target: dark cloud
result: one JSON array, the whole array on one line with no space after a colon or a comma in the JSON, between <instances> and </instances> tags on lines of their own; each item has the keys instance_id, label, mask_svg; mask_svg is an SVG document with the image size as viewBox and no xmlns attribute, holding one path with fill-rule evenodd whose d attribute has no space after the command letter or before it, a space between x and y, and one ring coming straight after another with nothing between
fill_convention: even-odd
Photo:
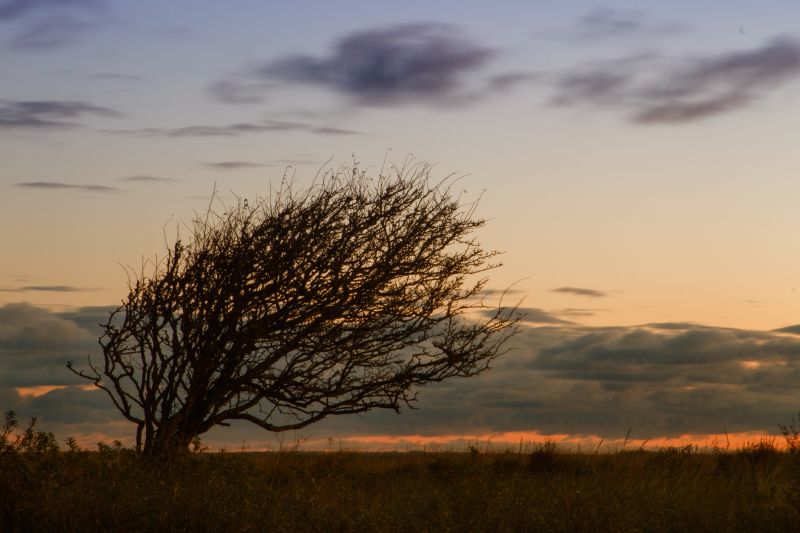
<instances>
[{"instance_id":1,"label":"dark cloud","mask_svg":"<svg viewBox=\"0 0 800 533\"><path fill-rule=\"evenodd\" d=\"M9 40L10 47L18 49L41 50L62 47L77 40L98 25L106 6L104 0L0 0L0 23L12 23L19 29Z\"/></svg>"},{"instance_id":2,"label":"dark cloud","mask_svg":"<svg viewBox=\"0 0 800 533\"><path fill-rule=\"evenodd\" d=\"M20 18L32 14L66 11L88 11L92 12L100 10L104 7L105 2L102 0L5 0L0 2L0 20L7 20Z\"/></svg>"},{"instance_id":3,"label":"dark cloud","mask_svg":"<svg viewBox=\"0 0 800 533\"><path fill-rule=\"evenodd\" d=\"M50 49L70 44L80 35L89 29L94 25L89 22L62 17L56 18L47 18L31 23L21 32L11 39L10 44L13 48L21 49L36 50Z\"/></svg>"},{"instance_id":4,"label":"dark cloud","mask_svg":"<svg viewBox=\"0 0 800 533\"><path fill-rule=\"evenodd\" d=\"M218 170L235 170L255 168L269 166L261 163L257 163L246 161L223 161L221 162L213 162L204 164L206 167Z\"/></svg>"},{"instance_id":5,"label":"dark cloud","mask_svg":"<svg viewBox=\"0 0 800 533\"><path fill-rule=\"evenodd\" d=\"M800 373L800 340L773 333L689 325L672 324L667 327L610 328L553 332L558 340L549 345L536 341L540 345L536 357L520 364L543 373L542 377L578 389L593 390L597 402L594 408L619 402L619 409L627 414L630 425L667 433L719 431L723 427L738 430L761 429L774 430L777 423L791 411L791 392Z\"/></svg>"},{"instance_id":6,"label":"dark cloud","mask_svg":"<svg viewBox=\"0 0 800 533\"><path fill-rule=\"evenodd\" d=\"M649 105L642 107L634 116L634 120L641 123L676 122L685 122L741 108L755 100L765 91L797 77L800 72L800 43L793 39L779 38L754 51L734 53L698 60L665 79L660 83L646 88L642 93Z\"/></svg>"},{"instance_id":7,"label":"dark cloud","mask_svg":"<svg viewBox=\"0 0 800 533\"><path fill-rule=\"evenodd\" d=\"M101 192L105 193L122 191L121 189L114 187L102 185L82 184L77 184L62 182L40 181L33 182L21 182L16 184L17 186L27 188L51 190L75 190L87 192Z\"/></svg>"},{"instance_id":8,"label":"dark cloud","mask_svg":"<svg viewBox=\"0 0 800 533\"><path fill-rule=\"evenodd\" d=\"M222 126L211 126L203 125L189 126L171 129L161 130L153 130L154 132L169 136L177 137L190 136L235 136L248 133L277 132L302 130L306 129L305 125L293 122L277 121L264 121L257 123L238 123Z\"/></svg>"},{"instance_id":9,"label":"dark cloud","mask_svg":"<svg viewBox=\"0 0 800 533\"><path fill-rule=\"evenodd\" d=\"M791 325L793 326L789 326L777 329L774 331L779 332L788 333L800 335L800 325Z\"/></svg>"},{"instance_id":10,"label":"dark cloud","mask_svg":"<svg viewBox=\"0 0 800 533\"><path fill-rule=\"evenodd\" d=\"M298 122L271 120L250 123L244 122L219 126L201 125L186 126L177 128L148 128L132 130L105 130L110 133L146 136L189 137L230 137L258 133L269 133L295 131L307 132L319 134L352 135L357 135L362 133L357 131L308 124Z\"/></svg>"},{"instance_id":11,"label":"dark cloud","mask_svg":"<svg viewBox=\"0 0 800 533\"><path fill-rule=\"evenodd\" d=\"M607 311L609 310L605 309L596 309L574 308L566 308L554 312L555 315L567 316L572 317L586 317L595 316L598 312Z\"/></svg>"},{"instance_id":12,"label":"dark cloud","mask_svg":"<svg viewBox=\"0 0 800 533\"><path fill-rule=\"evenodd\" d=\"M0 307L0 404L4 410L10 409L16 411L20 420L37 417L43 430L57 432L60 438L75 434L98 433L115 433L114 425L120 418L105 394L97 390L86 390L87 381L77 377L66 369L67 361L85 362L88 354L98 357L100 351L97 341L100 331L99 324L108 318L110 307L86 307L60 313L26 304L8 304ZM30 395L26 389L43 387L42 386L62 388ZM117 432L118 436L128 436L129 432Z\"/></svg>"},{"instance_id":13,"label":"dark cloud","mask_svg":"<svg viewBox=\"0 0 800 533\"><path fill-rule=\"evenodd\" d=\"M268 167L291 166L319 164L319 160L307 159L297 158L299 159L279 159L273 160L263 163L259 163L247 161L227 161L204 163L205 167L217 170L236 170Z\"/></svg>"},{"instance_id":14,"label":"dark cloud","mask_svg":"<svg viewBox=\"0 0 800 533\"><path fill-rule=\"evenodd\" d=\"M55 313L59 318L73 322L88 331L95 333L99 335L99 324L104 323L108 318L110 314L115 308L114 306L88 306L72 310Z\"/></svg>"},{"instance_id":15,"label":"dark cloud","mask_svg":"<svg viewBox=\"0 0 800 533\"><path fill-rule=\"evenodd\" d=\"M24 286L12 289L4 288L0 288L0 292L60 292L64 293L77 292L83 292L95 290L93 289L82 288L66 285L33 285L29 286Z\"/></svg>"},{"instance_id":16,"label":"dark cloud","mask_svg":"<svg viewBox=\"0 0 800 533\"><path fill-rule=\"evenodd\" d=\"M353 130L327 126L319 126L317 127L313 127L309 129L310 132L323 135L331 135L335 136L342 135L356 135L361 134L361 132Z\"/></svg>"},{"instance_id":17,"label":"dark cloud","mask_svg":"<svg viewBox=\"0 0 800 533\"><path fill-rule=\"evenodd\" d=\"M485 92L488 94L506 90L515 86L528 83L539 82L543 80L543 76L539 73L519 71L520 72L509 72L492 76L487 80Z\"/></svg>"},{"instance_id":18,"label":"dark cloud","mask_svg":"<svg viewBox=\"0 0 800 533\"><path fill-rule=\"evenodd\" d=\"M593 289L573 287L560 287L550 290L553 292L562 293L595 298L606 297L609 295L606 292Z\"/></svg>"},{"instance_id":19,"label":"dark cloud","mask_svg":"<svg viewBox=\"0 0 800 533\"><path fill-rule=\"evenodd\" d=\"M66 385L80 383L64 366L68 360L84 360L87 354L97 352L98 328L86 328L86 322L75 321L75 316L81 314L80 309L64 316L27 304L8 304L0 308L0 387L27 387L41 385ZM90 308L89 312L93 313L94 308Z\"/></svg>"},{"instance_id":20,"label":"dark cloud","mask_svg":"<svg viewBox=\"0 0 800 533\"><path fill-rule=\"evenodd\" d=\"M527 327L513 341L515 348L495 362L491 371L471 379L466 385L451 381L421 389L419 409L405 412L401 416L380 412L369 413L362 418L327 421L325 427L337 432L409 434L480 434L485 432L527 431L623 437L629 427L636 438L747 431L777 432L777 424L786 422L797 411L796 388L800 374L800 339L785 334L690 325L669 324L667 329L651 326L608 328L591 328L563 325Z\"/></svg>"},{"instance_id":21,"label":"dark cloud","mask_svg":"<svg viewBox=\"0 0 800 533\"><path fill-rule=\"evenodd\" d=\"M492 288L482 290L481 294L485 296L499 297L506 296L522 296L526 295L528 291L521 289L508 288L504 289Z\"/></svg>"},{"instance_id":22,"label":"dark cloud","mask_svg":"<svg viewBox=\"0 0 800 533\"><path fill-rule=\"evenodd\" d=\"M797 410L797 384L800 380L800 336L780 331L756 331L678 323L651 324L633 327L592 328L552 322L537 327L526 325L512 343L512 350L495 361L492 370L470 379L447 381L420 389L418 410L404 410L401 416L383 410L360 416L334 417L310 429L316 435L375 434L483 434L487 432L530 431L622 437L630 427L634 438L764 430L776 432L778 423L786 423ZM24 416L41 416L44 429L74 432L96 431L131 436L133 428L113 425L120 419L103 393L79 388L84 384L63 367L67 360L85 361L86 354L98 355L99 324L108 318L110 307L93 307L58 313L24 304L0 306L0 399L6 408L14 408ZM237 426L219 435L235 442L240 434L268 440L269 434ZM16 389L45 385L66 387L35 397L21 397ZM553 319L539 309L527 308L544 321Z\"/></svg>"},{"instance_id":23,"label":"dark cloud","mask_svg":"<svg viewBox=\"0 0 800 533\"><path fill-rule=\"evenodd\" d=\"M16 389L0 389L0 402L5 410L14 410L21 422L26 423L31 418L36 417L38 429L55 433L58 441L62 443L67 436L77 437L84 447L93 448L98 441L108 442L117 438L129 440L136 428L121 422L119 413L115 410L106 394L98 389L89 390L85 385L70 385L33 396L20 394Z\"/></svg>"},{"instance_id":24,"label":"dark cloud","mask_svg":"<svg viewBox=\"0 0 800 533\"><path fill-rule=\"evenodd\" d=\"M598 7L577 18L573 32L575 37L592 41L625 37L650 36L682 33L687 29L684 25L673 22L661 23L651 22L644 12L631 9L620 9L608 7Z\"/></svg>"},{"instance_id":25,"label":"dark cloud","mask_svg":"<svg viewBox=\"0 0 800 533\"><path fill-rule=\"evenodd\" d=\"M665 63L661 58L651 55L641 55L593 64L563 74L558 80L556 93L550 101L555 105L588 105L600 108L618 109L626 112L632 122L640 124L670 124L696 121L747 107L772 90L798 77L800 73L800 43L793 38L779 37L754 50L727 53L685 60L680 63Z\"/></svg>"},{"instance_id":26,"label":"dark cloud","mask_svg":"<svg viewBox=\"0 0 800 533\"><path fill-rule=\"evenodd\" d=\"M62 389L58 389L46 394L30 399L27 409L34 413L43 413L42 425L51 421L73 425L91 422L96 423L104 421L109 422L118 420L120 415L112 406L108 396L100 390L86 390L79 387L72 386Z\"/></svg>"},{"instance_id":27,"label":"dark cloud","mask_svg":"<svg viewBox=\"0 0 800 533\"><path fill-rule=\"evenodd\" d=\"M148 183L160 183L173 182L180 181L173 178L169 178L153 176L145 175L134 175L136 176L131 176L120 178L123 181L133 182Z\"/></svg>"},{"instance_id":28,"label":"dark cloud","mask_svg":"<svg viewBox=\"0 0 800 533\"><path fill-rule=\"evenodd\" d=\"M538 308L526 307L517 307L516 310L523 322L535 324L558 324L562 325L573 324L572 322L559 318L553 314ZM491 316L496 312L491 309L487 309L483 314L486 316Z\"/></svg>"},{"instance_id":29,"label":"dark cloud","mask_svg":"<svg viewBox=\"0 0 800 533\"><path fill-rule=\"evenodd\" d=\"M119 117L120 113L109 108L94 105L79 101L14 101L0 100L0 129L60 129L76 127L81 125L73 120L86 116Z\"/></svg>"},{"instance_id":30,"label":"dark cloud","mask_svg":"<svg viewBox=\"0 0 800 533\"><path fill-rule=\"evenodd\" d=\"M252 71L242 78L219 82L212 89L218 97L226 101L241 102L256 101L265 82L298 83L322 87L346 95L358 103L370 105L387 105L410 103L458 104L470 99L466 76L484 66L496 54L495 50L475 44L450 25L427 23L392 26L356 32L337 40L327 56L294 55L280 58Z\"/></svg>"}]
</instances>

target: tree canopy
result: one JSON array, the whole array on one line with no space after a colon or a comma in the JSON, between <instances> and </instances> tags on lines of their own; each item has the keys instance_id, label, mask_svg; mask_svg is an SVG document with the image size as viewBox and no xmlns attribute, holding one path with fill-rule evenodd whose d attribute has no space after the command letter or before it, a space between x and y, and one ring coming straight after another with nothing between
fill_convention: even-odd
<instances>
[{"instance_id":1,"label":"tree canopy","mask_svg":"<svg viewBox=\"0 0 800 533\"><path fill-rule=\"evenodd\" d=\"M328 173L302 192L286 182L255 202L240 199L233 205L207 211L188 224L188 239L177 239L163 258L129 278L129 294L101 327L102 362L88 361L88 368L68 367L106 392L122 415L137 426L136 447L147 454L169 456L187 450L192 440L215 426L242 419L270 431L297 430L331 415L363 412L375 408L401 409L414 403L418 386L456 376L471 376L486 370L518 326L514 308L488 307L483 300L487 272L499 266L496 251L484 250L472 234L486 222L474 215L476 203L464 204L452 178L432 184L430 164L418 163L372 178L356 167Z\"/></svg>"}]
</instances>

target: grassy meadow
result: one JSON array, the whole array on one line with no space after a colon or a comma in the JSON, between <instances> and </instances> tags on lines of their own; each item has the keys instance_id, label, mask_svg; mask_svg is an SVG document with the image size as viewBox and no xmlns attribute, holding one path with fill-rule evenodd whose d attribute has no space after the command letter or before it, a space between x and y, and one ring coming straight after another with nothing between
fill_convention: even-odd
<instances>
[{"instance_id":1,"label":"grassy meadow","mask_svg":"<svg viewBox=\"0 0 800 533\"><path fill-rule=\"evenodd\" d=\"M775 441L763 441L735 451L719 449L699 452L695 447L591 453L563 452L550 442L504 453L484 453L474 448L464 452L302 452L196 453L168 466L147 463L129 449L103 445L96 451L83 451L72 445L60 451L51 434L31 431L16 440L6 434L0 453L0 532L76 531L409 531L592 531L615 532L656 531L797 531L800 527L800 454L776 450Z\"/></svg>"}]
</instances>

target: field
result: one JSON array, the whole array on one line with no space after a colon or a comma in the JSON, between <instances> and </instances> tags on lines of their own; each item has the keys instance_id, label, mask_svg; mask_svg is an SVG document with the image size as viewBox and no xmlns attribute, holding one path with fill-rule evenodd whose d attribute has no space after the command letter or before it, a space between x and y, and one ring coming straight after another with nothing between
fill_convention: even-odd
<instances>
[{"instance_id":1,"label":"field","mask_svg":"<svg viewBox=\"0 0 800 533\"><path fill-rule=\"evenodd\" d=\"M636 450L601 453L561 452L551 444L531 445L525 452L483 453L474 448L464 452L421 452L387 453L332 452L196 453L169 467L148 464L129 450L104 446L100 451L58 451L44 440L23 450L7 446L0 455L0 531L8 532L67 531L428 531L797 531L800 526L800 455L776 450L772 441L764 441L736 451L716 450L700 452L691 447L650 451Z\"/></svg>"}]
</instances>

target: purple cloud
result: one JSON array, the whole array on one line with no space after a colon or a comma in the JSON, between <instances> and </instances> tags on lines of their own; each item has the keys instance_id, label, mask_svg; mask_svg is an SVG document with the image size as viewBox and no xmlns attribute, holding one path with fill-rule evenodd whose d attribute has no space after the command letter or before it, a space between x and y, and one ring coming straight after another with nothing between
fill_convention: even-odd
<instances>
[{"instance_id":1,"label":"purple cloud","mask_svg":"<svg viewBox=\"0 0 800 533\"><path fill-rule=\"evenodd\" d=\"M358 103L370 105L389 105L414 102L441 103L460 103L470 96L465 81L466 76L484 66L496 54L495 50L475 44L450 25L429 23L419 23L393 26L355 32L338 40L326 56L293 55L280 58L252 71L243 79L223 80L211 88L220 99L231 102L250 102L258 100L258 91L271 82L298 83L326 88L347 96Z\"/></svg>"},{"instance_id":2,"label":"purple cloud","mask_svg":"<svg viewBox=\"0 0 800 533\"><path fill-rule=\"evenodd\" d=\"M560 287L550 290L553 292L561 293L594 298L607 297L608 295L606 292L593 289L573 287Z\"/></svg>"},{"instance_id":3,"label":"purple cloud","mask_svg":"<svg viewBox=\"0 0 800 533\"><path fill-rule=\"evenodd\" d=\"M313 125L297 122L270 120L265 120L258 122L246 122L223 125L195 125L172 128L147 128L131 130L106 130L111 133L145 136L190 137L230 137L253 133L285 132L290 131L302 131L326 135L356 135L362 132L326 126Z\"/></svg>"},{"instance_id":4,"label":"purple cloud","mask_svg":"<svg viewBox=\"0 0 800 533\"><path fill-rule=\"evenodd\" d=\"M598 63L570 71L560 76L556 83L556 92L551 99L552 105L567 106L579 105L622 110L635 124L673 124L697 121L748 107L775 88L794 80L800 75L800 42L790 37L778 37L753 50L732 52L667 63L657 55L641 55Z\"/></svg>"},{"instance_id":5,"label":"purple cloud","mask_svg":"<svg viewBox=\"0 0 800 533\"><path fill-rule=\"evenodd\" d=\"M51 49L63 46L74 41L98 24L98 18L106 8L105 0L0 0L0 23L14 24L19 30L9 41L10 47L18 49L36 50Z\"/></svg>"},{"instance_id":6,"label":"purple cloud","mask_svg":"<svg viewBox=\"0 0 800 533\"><path fill-rule=\"evenodd\" d=\"M87 115L106 117L120 117L120 113L112 109L78 101L6 101L0 100L0 129L20 128L25 129L59 129L76 127L81 125L72 120Z\"/></svg>"},{"instance_id":7,"label":"purple cloud","mask_svg":"<svg viewBox=\"0 0 800 533\"><path fill-rule=\"evenodd\" d=\"M49 190L77 190L87 192L119 192L121 189L114 187L102 185L82 184L76 184L63 182L41 181L34 181L32 182L21 182L16 184L17 186L27 188Z\"/></svg>"},{"instance_id":8,"label":"purple cloud","mask_svg":"<svg viewBox=\"0 0 800 533\"><path fill-rule=\"evenodd\" d=\"M654 36L681 33L687 29L684 25L673 22L651 22L644 12L632 9L620 9L609 7L599 7L588 12L577 19L575 24L574 35L579 38L593 41L632 36Z\"/></svg>"},{"instance_id":9,"label":"purple cloud","mask_svg":"<svg viewBox=\"0 0 800 533\"><path fill-rule=\"evenodd\" d=\"M101 10L104 6L104 0L6 0L0 2L0 21L14 19L33 14L44 13L55 11L59 12L78 11L94 11Z\"/></svg>"}]
</instances>

